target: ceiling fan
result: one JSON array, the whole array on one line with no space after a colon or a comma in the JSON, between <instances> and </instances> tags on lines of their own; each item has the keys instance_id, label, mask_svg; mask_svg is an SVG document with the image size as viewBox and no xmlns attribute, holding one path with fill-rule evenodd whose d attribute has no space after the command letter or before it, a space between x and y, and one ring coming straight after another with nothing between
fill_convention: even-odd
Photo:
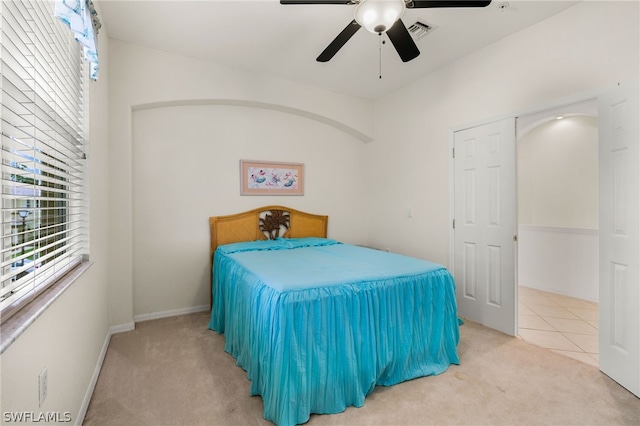
<instances>
[{"instance_id":1,"label":"ceiling fan","mask_svg":"<svg viewBox=\"0 0 640 426\"><path fill-rule=\"evenodd\" d=\"M400 18L406 9L429 8L474 7L487 7L492 0L279 0L282 5L314 4L329 5L355 5L355 17L315 60L322 62L328 62L363 25L369 31L380 35L385 31L403 62L407 62L417 57L420 53L416 45L404 24Z\"/></svg>"}]
</instances>

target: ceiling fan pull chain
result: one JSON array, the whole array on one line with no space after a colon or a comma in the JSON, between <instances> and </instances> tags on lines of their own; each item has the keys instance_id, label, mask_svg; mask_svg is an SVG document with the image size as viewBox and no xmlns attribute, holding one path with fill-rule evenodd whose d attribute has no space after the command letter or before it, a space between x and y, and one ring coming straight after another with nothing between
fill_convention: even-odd
<instances>
[{"instance_id":1,"label":"ceiling fan pull chain","mask_svg":"<svg viewBox=\"0 0 640 426\"><path fill-rule=\"evenodd\" d=\"M381 58L382 52L382 46L383 42L382 37L382 32L380 32L379 35L379 79L382 79L382 62Z\"/></svg>"}]
</instances>

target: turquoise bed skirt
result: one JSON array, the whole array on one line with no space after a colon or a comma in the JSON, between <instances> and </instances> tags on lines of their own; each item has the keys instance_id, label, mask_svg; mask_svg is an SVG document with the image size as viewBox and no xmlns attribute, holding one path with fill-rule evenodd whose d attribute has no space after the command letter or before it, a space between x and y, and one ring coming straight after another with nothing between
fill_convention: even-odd
<instances>
[{"instance_id":1,"label":"turquoise bed skirt","mask_svg":"<svg viewBox=\"0 0 640 426\"><path fill-rule=\"evenodd\" d=\"M237 359L237 364L246 370L251 384L251 395L260 395L264 403L264 418L280 425L304 424L312 413L340 413L350 406L361 407L376 385L389 386L414 378L442 373L452 364L459 364L457 349L459 334L454 282L450 273L441 265L400 255L319 239L300 239L221 246L214 255L213 306L209 328L225 334L225 350Z\"/></svg>"}]
</instances>

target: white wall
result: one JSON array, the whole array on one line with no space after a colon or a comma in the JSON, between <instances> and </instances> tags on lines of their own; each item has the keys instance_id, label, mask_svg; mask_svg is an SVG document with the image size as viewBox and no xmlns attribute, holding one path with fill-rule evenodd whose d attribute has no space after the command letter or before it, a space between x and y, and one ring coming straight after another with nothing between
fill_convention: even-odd
<instances>
[{"instance_id":1,"label":"white wall","mask_svg":"<svg viewBox=\"0 0 640 426\"><path fill-rule=\"evenodd\" d=\"M597 302L599 293L598 222L598 124L596 116L570 115L561 120L551 119L538 125L518 138L518 236L518 284L525 286Z\"/></svg>"},{"instance_id":2,"label":"white wall","mask_svg":"<svg viewBox=\"0 0 640 426\"><path fill-rule=\"evenodd\" d=\"M329 215L329 236L360 244L366 242L366 223L359 219L365 206L366 176L363 166L364 149L373 132L371 101L341 95L290 82L239 71L119 41L110 42L111 69L110 73L111 185L111 272L110 295L112 323L123 328L133 327L134 316L146 318L185 311L208 303L208 217L237 212L269 204L283 204L305 211ZM241 158L253 160L291 161L307 163L305 196L300 197L240 197L238 164ZM166 165L173 158L184 160L181 164ZM148 213L146 205L153 205L158 211ZM168 251L153 250L160 244ZM183 213L189 208L196 208L190 215ZM157 179L163 185L153 185ZM164 263L170 257L171 265Z\"/></svg>"},{"instance_id":3,"label":"white wall","mask_svg":"<svg viewBox=\"0 0 640 426\"><path fill-rule=\"evenodd\" d=\"M375 102L376 139L367 146L367 162L373 167L387 170L386 179L371 188L370 196L369 243L446 264L449 260L449 207L450 137L453 129L528 110L585 93L611 87L619 81L637 79L640 67L639 2L586 1L579 4L549 19L504 39L423 78ZM413 217L407 218L405 212L406 207L412 207Z\"/></svg>"},{"instance_id":4,"label":"white wall","mask_svg":"<svg viewBox=\"0 0 640 426\"><path fill-rule=\"evenodd\" d=\"M518 284L523 286L586 300L598 302L599 298L599 241L597 229L576 228L549 226L520 225L518 229Z\"/></svg>"},{"instance_id":5,"label":"white wall","mask_svg":"<svg viewBox=\"0 0 640 426\"><path fill-rule=\"evenodd\" d=\"M162 315L199 306L209 307L211 286L209 250L210 244L208 216L234 213L269 204L283 205L319 214L329 214L329 235L342 241L360 244L365 243L366 233L365 224L360 222L361 209L357 207L365 204L365 183L369 177L363 161L365 144L348 134L324 123L284 112L239 106L211 105L181 105L135 111L133 117L133 298L135 320ZM239 159L297 162L304 163L304 196L240 196Z\"/></svg>"},{"instance_id":6,"label":"white wall","mask_svg":"<svg viewBox=\"0 0 640 426\"><path fill-rule=\"evenodd\" d=\"M108 38L104 26L100 34L99 42L102 49L100 55L100 77L98 81L90 83L90 137L88 158L90 203L90 255L93 265L46 310L1 356L1 402L2 412L31 412L37 415L42 412L71 412L72 423L80 425L89 400L91 387L97 379L97 367L109 335L108 284L109 205L108 118ZM38 376L44 367L48 369L48 395L41 408L38 401Z\"/></svg>"},{"instance_id":7,"label":"white wall","mask_svg":"<svg viewBox=\"0 0 640 426\"><path fill-rule=\"evenodd\" d=\"M518 139L517 145L518 157L518 223L523 224L594 229L598 227L598 129L597 118L586 116L570 116L560 120L551 120L536 127Z\"/></svg>"}]
</instances>

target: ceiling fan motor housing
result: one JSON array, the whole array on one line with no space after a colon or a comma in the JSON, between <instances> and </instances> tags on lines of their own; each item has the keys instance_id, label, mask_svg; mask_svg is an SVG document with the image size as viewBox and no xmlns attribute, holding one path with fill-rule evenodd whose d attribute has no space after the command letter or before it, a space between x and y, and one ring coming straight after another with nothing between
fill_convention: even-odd
<instances>
[{"instance_id":1,"label":"ceiling fan motor housing","mask_svg":"<svg viewBox=\"0 0 640 426\"><path fill-rule=\"evenodd\" d=\"M363 0L355 7L355 20L362 26L370 32L379 34L388 30L403 14L406 8L404 0Z\"/></svg>"}]
</instances>

